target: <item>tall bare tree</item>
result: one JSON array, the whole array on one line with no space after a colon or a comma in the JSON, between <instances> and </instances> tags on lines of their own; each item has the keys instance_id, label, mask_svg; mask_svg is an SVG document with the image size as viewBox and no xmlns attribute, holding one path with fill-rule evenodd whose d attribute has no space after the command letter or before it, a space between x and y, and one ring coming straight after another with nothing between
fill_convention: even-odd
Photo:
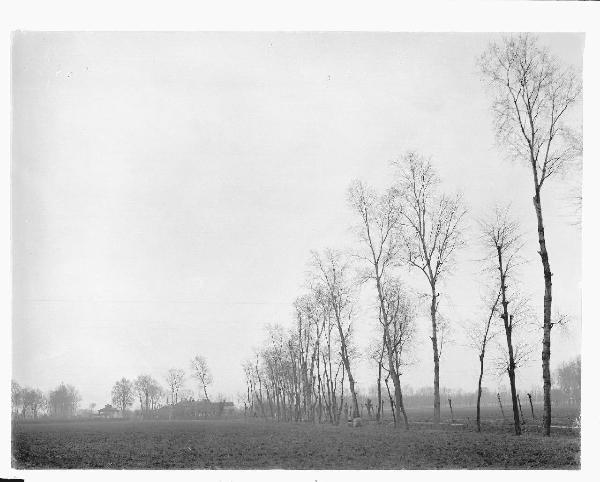
<instances>
[{"instance_id":1,"label":"tall bare tree","mask_svg":"<svg viewBox=\"0 0 600 482\"><path fill-rule=\"evenodd\" d=\"M542 189L546 181L552 177L577 154L577 147L566 126L569 108L574 104L581 91L580 81L571 69L562 67L557 59L545 48L539 46L535 37L524 34L505 38L500 42L491 43L480 59L481 70L491 89L493 96L492 110L494 115L497 138L513 156L525 162L531 170L533 183L533 202L537 223L538 243L544 278L542 370L544 389L544 413L543 422L545 435L550 435L551 419L551 380L550 371L552 312L552 274L547 247L542 205Z\"/></svg>"},{"instance_id":2,"label":"tall bare tree","mask_svg":"<svg viewBox=\"0 0 600 482\"><path fill-rule=\"evenodd\" d=\"M352 332L353 302L352 295L353 289L350 279L350 264L346 258L341 252L330 249L326 249L323 254L313 253L312 259L315 272L316 280L324 287L323 291L325 298L330 306L338 332L340 345L340 353L348 380L352 401L352 417L357 419L360 415L354 378L351 367L352 347Z\"/></svg>"},{"instance_id":3,"label":"tall bare tree","mask_svg":"<svg viewBox=\"0 0 600 482\"><path fill-rule=\"evenodd\" d=\"M403 415L406 429L408 429L408 420L404 409L399 371L401 356L401 349L408 340L408 325L405 318L407 305L398 282L391 274L391 270L398 265L401 248L402 208L395 190L389 190L381 196L360 181L356 181L349 187L348 198L350 204L361 220L357 232L366 253L358 256L367 262L368 267L364 278L373 280L377 291L379 318L383 333L383 342L388 361L387 367L394 386L394 395L395 405Z\"/></svg>"},{"instance_id":4,"label":"tall bare tree","mask_svg":"<svg viewBox=\"0 0 600 482\"><path fill-rule=\"evenodd\" d=\"M212 375L209 368L208 364L206 360L203 356L197 355L191 360L192 377L198 380L203 390L206 401L209 401L208 393L207 392L207 388L212 382Z\"/></svg>"},{"instance_id":5,"label":"tall bare tree","mask_svg":"<svg viewBox=\"0 0 600 482\"><path fill-rule=\"evenodd\" d=\"M503 321L505 336L508 362L506 367L510 383L513 414L516 435L521 435L521 430L515 378L516 360L513 339L514 318L513 314L509 314L508 304L509 305L508 285L509 279L512 283L515 268L520 263L519 252L523 245L519 224L510 218L508 208L496 208L489 220L481 222L482 237L484 245L488 250L493 261L494 268L497 272L500 297L501 311L500 317Z\"/></svg>"},{"instance_id":6,"label":"tall bare tree","mask_svg":"<svg viewBox=\"0 0 600 482\"><path fill-rule=\"evenodd\" d=\"M416 153L408 152L401 161L396 163L399 173L396 189L402 205L401 213L403 222L406 226L403 232L406 262L423 273L427 280L430 290L430 311L432 331L431 337L434 367L434 423L440 423L439 365L440 361L440 347L438 343L439 329L438 313L439 309L439 301L438 284L441 278L449 272L456 251L463 246L462 227L466 212L460 196L451 197L439 192L439 178L430 162Z\"/></svg>"}]
</instances>

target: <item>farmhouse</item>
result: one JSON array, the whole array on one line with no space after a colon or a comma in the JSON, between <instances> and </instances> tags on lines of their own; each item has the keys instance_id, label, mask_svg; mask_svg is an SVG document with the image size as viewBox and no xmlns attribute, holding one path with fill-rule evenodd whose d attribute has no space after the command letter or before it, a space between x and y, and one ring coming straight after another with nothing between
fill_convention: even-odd
<instances>
[{"instance_id":1,"label":"farmhouse","mask_svg":"<svg viewBox=\"0 0 600 482\"><path fill-rule=\"evenodd\" d=\"M99 410L98 411L98 415L104 418L120 418L121 416L121 412L116 408L112 407L112 405L108 404L103 408Z\"/></svg>"}]
</instances>

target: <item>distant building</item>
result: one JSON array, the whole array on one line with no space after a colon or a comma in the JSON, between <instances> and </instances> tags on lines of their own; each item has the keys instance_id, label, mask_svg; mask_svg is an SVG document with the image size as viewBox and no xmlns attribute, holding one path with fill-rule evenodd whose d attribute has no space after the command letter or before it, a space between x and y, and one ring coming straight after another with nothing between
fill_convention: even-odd
<instances>
[{"instance_id":1,"label":"distant building","mask_svg":"<svg viewBox=\"0 0 600 482\"><path fill-rule=\"evenodd\" d=\"M109 404L108 404L103 408L99 410L98 411L98 415L104 418L120 418L121 416L121 411Z\"/></svg>"}]
</instances>

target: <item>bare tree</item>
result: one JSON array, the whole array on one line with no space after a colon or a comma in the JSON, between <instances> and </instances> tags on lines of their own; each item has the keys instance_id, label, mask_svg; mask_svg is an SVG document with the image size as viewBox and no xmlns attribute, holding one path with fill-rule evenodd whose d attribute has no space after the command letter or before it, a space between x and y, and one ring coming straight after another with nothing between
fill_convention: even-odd
<instances>
[{"instance_id":1,"label":"bare tree","mask_svg":"<svg viewBox=\"0 0 600 482\"><path fill-rule=\"evenodd\" d=\"M346 373L341 351L334 348L340 342L336 336L338 326L327 290L319 282L310 286L314 293L318 309L318 316L323 320L322 329L323 343L320 344L317 362L317 369L319 396L322 401L327 418L333 424L339 424L344 398L344 384Z\"/></svg>"},{"instance_id":2,"label":"bare tree","mask_svg":"<svg viewBox=\"0 0 600 482\"><path fill-rule=\"evenodd\" d=\"M71 385L66 384L62 383L55 389L49 392L47 399L48 408L51 415L57 417L69 417L75 415L79 403L81 399L81 397L76 388Z\"/></svg>"},{"instance_id":3,"label":"bare tree","mask_svg":"<svg viewBox=\"0 0 600 482\"><path fill-rule=\"evenodd\" d=\"M192 377L198 380L203 390L206 402L210 400L207 393L207 388L212 382L212 376L208 364L206 360L203 356L197 355L191 360Z\"/></svg>"},{"instance_id":4,"label":"bare tree","mask_svg":"<svg viewBox=\"0 0 600 482\"><path fill-rule=\"evenodd\" d=\"M378 298L380 321L383 331L383 341L388 360L388 370L394 386L395 406L402 411L406 428L408 428L408 421L402 399L399 369L400 357L397 349L403 345L395 342L390 333L391 327L398 332L403 333L405 326L400 323L401 316L394 317L392 312L399 316L400 293L399 286L391 276L390 270L397 264L402 245L400 235L401 227L401 207L399 203L399 199L394 190L389 190L380 196L359 181L355 181L350 187L348 195L350 205L360 217L361 223L357 230L361 242L366 249L367 254L358 256L367 262L368 268L365 278L374 280Z\"/></svg>"},{"instance_id":5,"label":"bare tree","mask_svg":"<svg viewBox=\"0 0 600 482\"><path fill-rule=\"evenodd\" d=\"M536 38L525 34L504 38L500 43L492 43L480 59L481 70L493 93L493 109L497 138L510 152L513 156L525 162L531 170L534 190L533 203L537 221L539 252L543 269L544 285L544 328L542 354L542 366L544 390L544 413L543 422L545 435L550 435L551 419L551 380L550 371L552 312L552 274L546 242L541 193L546 181L554 175L577 154L577 146L567 133L566 122L568 109L576 102L581 90L580 82L570 69L562 68L556 58L551 55L547 49L538 46Z\"/></svg>"},{"instance_id":6,"label":"bare tree","mask_svg":"<svg viewBox=\"0 0 600 482\"><path fill-rule=\"evenodd\" d=\"M166 381L171 393L171 404L174 405L178 402L178 394L180 390L183 386L183 382L185 377L185 372L181 369L172 368L168 372L166 377Z\"/></svg>"},{"instance_id":7,"label":"bare tree","mask_svg":"<svg viewBox=\"0 0 600 482\"><path fill-rule=\"evenodd\" d=\"M513 342L514 315L509 313L508 280L512 282L514 269L520 263L519 252L523 245L519 224L515 221L510 219L508 208L502 209L496 208L493 215L489 220L481 222L482 237L484 245L488 250L497 271L500 290L501 316L503 321L506 338L506 343L508 363L506 368L509 377L515 430L516 435L520 435L521 431L515 378L516 360L516 355Z\"/></svg>"},{"instance_id":8,"label":"bare tree","mask_svg":"<svg viewBox=\"0 0 600 482\"><path fill-rule=\"evenodd\" d=\"M482 382L484 374L484 361L489 341L498 333L493 329L492 322L497 313L501 294L500 290L494 290L491 294L486 296L484 301L485 309L485 315L482 319L472 324L468 329L468 337L470 338L471 344L478 352L480 367L478 382L476 409L476 417L477 431L481 432L481 411L480 411L482 391Z\"/></svg>"},{"instance_id":9,"label":"bare tree","mask_svg":"<svg viewBox=\"0 0 600 482\"><path fill-rule=\"evenodd\" d=\"M39 411L43 405L44 401L44 396L41 390L37 389L29 388L24 388L22 394L23 416L26 417L26 410L29 409L33 418L37 419Z\"/></svg>"},{"instance_id":10,"label":"bare tree","mask_svg":"<svg viewBox=\"0 0 600 482\"><path fill-rule=\"evenodd\" d=\"M352 318L353 314L352 287L349 279L350 264L340 252L327 248L322 256L314 252L312 258L316 279L323 287L324 296L331 308L339 337L341 356L349 384L352 400L352 418L359 418L359 411L354 378L351 369L351 356Z\"/></svg>"},{"instance_id":11,"label":"bare tree","mask_svg":"<svg viewBox=\"0 0 600 482\"><path fill-rule=\"evenodd\" d=\"M140 401L140 406L143 411L148 412L152 409L152 399L158 385L155 379L149 375L140 375L135 379L134 384L134 390L138 397Z\"/></svg>"},{"instance_id":12,"label":"bare tree","mask_svg":"<svg viewBox=\"0 0 600 482\"><path fill-rule=\"evenodd\" d=\"M154 381L154 382L149 388L149 393L151 410L153 411L158 408L161 403L161 399L164 395L164 391L158 382Z\"/></svg>"},{"instance_id":13,"label":"bare tree","mask_svg":"<svg viewBox=\"0 0 600 482\"><path fill-rule=\"evenodd\" d=\"M400 378L405 361L404 356L413 338L415 330L415 311L412 303L398 279L391 278L383 281L384 308L387 313L387 328L382 322L382 330L384 334L384 349L387 356L387 370L391 377L396 377L394 404L403 416L406 429L409 428L407 415L405 410L400 382Z\"/></svg>"},{"instance_id":14,"label":"bare tree","mask_svg":"<svg viewBox=\"0 0 600 482\"><path fill-rule=\"evenodd\" d=\"M455 252L463 246L462 225L466 211L459 196L451 197L438 193L439 179L430 162L416 153L408 152L401 162L395 163L399 170L399 176L396 188L402 204L401 215L406 228L403 232L406 262L423 273L427 280L430 290L430 310L432 330L431 339L433 352L434 372L434 423L440 423L439 369L440 355L438 341L439 330L438 321L439 301L438 284L441 278L449 272Z\"/></svg>"},{"instance_id":15,"label":"bare tree","mask_svg":"<svg viewBox=\"0 0 600 482\"><path fill-rule=\"evenodd\" d=\"M19 384L19 383L12 379L11 384L11 405L12 413L13 417L17 417L19 409L22 403L23 393L23 388Z\"/></svg>"},{"instance_id":16,"label":"bare tree","mask_svg":"<svg viewBox=\"0 0 600 482\"><path fill-rule=\"evenodd\" d=\"M311 286L311 292L296 299L294 304L297 322L297 352L300 389L298 395L302 400L298 399L297 404L302 406L302 411L306 419L316 421L315 410L319 413L319 417L322 418L322 399L321 392L322 384L320 368L320 362L321 340L325 331L326 317L326 312L322 310L318 299L321 295L318 286Z\"/></svg>"},{"instance_id":17,"label":"bare tree","mask_svg":"<svg viewBox=\"0 0 600 482\"><path fill-rule=\"evenodd\" d=\"M126 378L122 378L122 379L116 382L112 389L112 401L115 406L123 412L133 403L134 397L134 388L132 382Z\"/></svg>"},{"instance_id":18,"label":"bare tree","mask_svg":"<svg viewBox=\"0 0 600 482\"><path fill-rule=\"evenodd\" d=\"M560 389L568 395L573 398L574 402L579 406L581 398L581 357L579 356L568 362L561 364L556 371L556 378Z\"/></svg>"}]
</instances>

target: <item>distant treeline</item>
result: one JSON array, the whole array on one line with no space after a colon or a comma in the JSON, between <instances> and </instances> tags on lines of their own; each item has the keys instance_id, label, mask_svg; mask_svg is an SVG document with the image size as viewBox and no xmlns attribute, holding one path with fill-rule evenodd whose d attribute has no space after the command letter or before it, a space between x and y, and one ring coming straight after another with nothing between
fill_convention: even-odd
<instances>
[{"instance_id":1,"label":"distant treeline","mask_svg":"<svg viewBox=\"0 0 600 482\"><path fill-rule=\"evenodd\" d=\"M13 380L11 395L13 419L70 418L76 416L91 416L96 414L94 403L88 409L78 409L81 398L77 389L71 385L62 383L54 389L45 394L38 388L23 387L17 382ZM551 395L556 405L580 405L581 395L581 358L577 357L569 362L562 364L553 374L554 387ZM415 389L407 385L404 389L405 405L409 408L431 407L434 395L432 387L423 387ZM451 400L454 407L466 406L473 407L476 402L477 392L448 389L442 387L440 391L446 404ZM269 406L268 398L262 411L258 394L253 404L246 403L246 413L268 418L277 418L276 401ZM364 393L357 393L361 414L374 415L374 402L377 398L376 387ZM543 393L540 387L536 387L520 394L522 404L528 403L527 394L531 394L533 404L541 404L543 400ZM498 393L483 387L481 405L493 406L498 404ZM499 392L501 400L509 402L511 396L508 388ZM345 397L338 402L341 409L347 408L349 400ZM145 400L140 397L140 413L145 411ZM190 401L189 393L183 392L182 403ZM225 404L224 398L219 395L217 404ZM153 410L165 405L158 403L150 408ZM127 410L128 416L133 416L135 412ZM293 403L289 413L294 414ZM138 379L138 388L143 386ZM391 411L388 402L387 411ZM265 394L269 391L265 388Z\"/></svg>"},{"instance_id":2,"label":"distant treeline","mask_svg":"<svg viewBox=\"0 0 600 482\"><path fill-rule=\"evenodd\" d=\"M13 380L11 386L11 410L13 418L19 418L23 419L28 418L36 419L41 416L60 418L68 418L76 415L81 398L76 388L71 385L61 383L59 386L45 394L38 388L23 387L17 382Z\"/></svg>"}]
</instances>

